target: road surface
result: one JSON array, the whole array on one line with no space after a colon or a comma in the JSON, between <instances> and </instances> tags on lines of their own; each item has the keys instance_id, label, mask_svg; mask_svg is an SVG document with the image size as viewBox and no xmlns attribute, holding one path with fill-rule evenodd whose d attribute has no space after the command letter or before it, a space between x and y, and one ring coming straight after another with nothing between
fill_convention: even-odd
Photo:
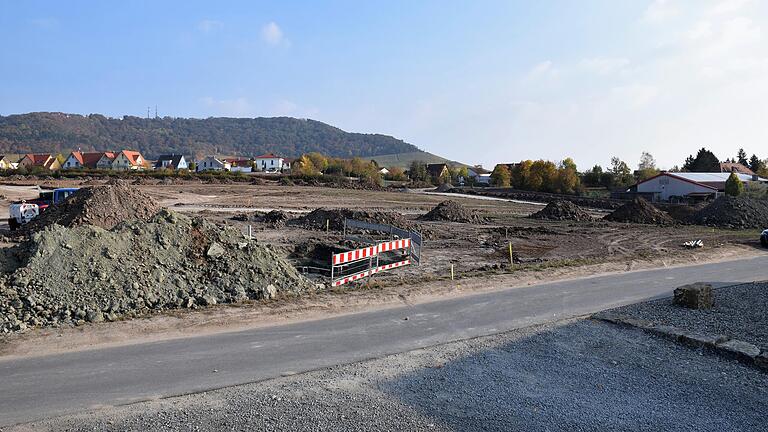
<instances>
[{"instance_id":1,"label":"road surface","mask_svg":"<svg viewBox=\"0 0 768 432\"><path fill-rule=\"evenodd\" d=\"M670 294L674 287L696 281L712 282L717 286L749 281L768 279L768 255L755 258L712 264L632 272L550 283L396 308L252 330L23 359L0 360L0 426L29 421L103 406L127 404L139 401L219 388L377 357L456 340L496 333L537 323L590 313L612 307Z\"/></svg>"}]
</instances>

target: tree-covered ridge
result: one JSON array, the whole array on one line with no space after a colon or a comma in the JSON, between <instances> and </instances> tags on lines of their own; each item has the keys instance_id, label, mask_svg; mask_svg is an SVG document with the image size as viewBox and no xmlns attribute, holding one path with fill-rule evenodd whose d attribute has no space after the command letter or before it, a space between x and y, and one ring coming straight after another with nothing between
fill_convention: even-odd
<instances>
[{"instance_id":1,"label":"tree-covered ridge","mask_svg":"<svg viewBox=\"0 0 768 432\"><path fill-rule=\"evenodd\" d=\"M93 114L87 116L59 113L38 112L18 115L0 116L0 152L63 152L78 148L84 151L128 148L137 149L150 159L165 153L179 153L195 156L208 154L253 155L270 152L289 157L295 157L305 153L318 152L335 157L368 156L419 151L416 147L403 141L387 135L350 133L318 121L286 117L266 118L213 118L201 119L164 117L150 119L128 116L119 119Z\"/></svg>"}]
</instances>

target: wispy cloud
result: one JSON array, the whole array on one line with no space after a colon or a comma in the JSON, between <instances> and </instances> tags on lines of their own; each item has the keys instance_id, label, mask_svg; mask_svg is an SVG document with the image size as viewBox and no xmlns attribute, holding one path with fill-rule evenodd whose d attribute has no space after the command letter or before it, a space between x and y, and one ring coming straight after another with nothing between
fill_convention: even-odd
<instances>
[{"instance_id":1,"label":"wispy cloud","mask_svg":"<svg viewBox=\"0 0 768 432\"><path fill-rule=\"evenodd\" d=\"M608 75L616 73L620 71L630 64L629 60L625 58L594 57L596 58L586 58L581 60L579 64L582 69L601 75Z\"/></svg>"},{"instance_id":2,"label":"wispy cloud","mask_svg":"<svg viewBox=\"0 0 768 432\"><path fill-rule=\"evenodd\" d=\"M643 15L643 19L648 22L659 23L678 15L679 11L673 2L669 0L654 0L646 9Z\"/></svg>"},{"instance_id":3,"label":"wispy cloud","mask_svg":"<svg viewBox=\"0 0 768 432\"><path fill-rule=\"evenodd\" d=\"M261 32L261 36L264 41L271 45L279 45L285 41L284 35L282 30L277 23L273 22L269 22L262 27Z\"/></svg>"},{"instance_id":4,"label":"wispy cloud","mask_svg":"<svg viewBox=\"0 0 768 432\"><path fill-rule=\"evenodd\" d=\"M539 79L543 78L550 79L557 78L560 73L551 60L545 60L534 65L529 71L527 77L529 79Z\"/></svg>"},{"instance_id":5,"label":"wispy cloud","mask_svg":"<svg viewBox=\"0 0 768 432\"><path fill-rule=\"evenodd\" d=\"M216 30L220 29L224 24L220 21L216 20L204 19L198 23L197 28L200 32L209 33Z\"/></svg>"}]
</instances>

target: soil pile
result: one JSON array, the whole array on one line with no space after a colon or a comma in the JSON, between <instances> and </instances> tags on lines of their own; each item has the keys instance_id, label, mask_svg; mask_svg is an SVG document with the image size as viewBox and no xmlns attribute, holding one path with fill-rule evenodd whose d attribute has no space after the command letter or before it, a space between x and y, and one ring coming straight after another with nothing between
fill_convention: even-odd
<instances>
[{"instance_id":1,"label":"soil pile","mask_svg":"<svg viewBox=\"0 0 768 432\"><path fill-rule=\"evenodd\" d=\"M407 229L411 229L413 224L398 213L390 212L373 211L353 210L344 208L338 209L329 209L319 208L299 218L291 220L288 224L304 227L302 228L326 230L326 222L331 230L344 230L344 219L352 219L365 222L393 225L400 228Z\"/></svg>"},{"instance_id":2,"label":"soil pile","mask_svg":"<svg viewBox=\"0 0 768 432\"><path fill-rule=\"evenodd\" d=\"M150 197L137 189L124 185L106 185L80 189L69 197L63 202L49 208L25 227L35 230L54 224L70 227L82 225L93 225L109 229L121 222L128 220L147 220L157 213L161 207Z\"/></svg>"},{"instance_id":3,"label":"soil pile","mask_svg":"<svg viewBox=\"0 0 768 432\"><path fill-rule=\"evenodd\" d=\"M442 202L426 214L419 217L419 220L430 221L445 221L469 223L482 223L486 220L475 211L466 208L458 202L451 200L446 201Z\"/></svg>"},{"instance_id":4,"label":"soil pile","mask_svg":"<svg viewBox=\"0 0 768 432\"><path fill-rule=\"evenodd\" d=\"M255 299L272 298L280 294L296 293L310 288L310 284L270 246L249 241L235 228L217 226L199 217L193 218L163 209L148 222L135 220L121 224L109 231L93 226L64 227L55 225L33 235L30 240L8 251L2 262L8 270L18 266L0 286L0 332L22 330L30 326L49 326L77 324L137 316L164 309L186 308Z\"/></svg>"},{"instance_id":5,"label":"soil pile","mask_svg":"<svg viewBox=\"0 0 768 432\"><path fill-rule=\"evenodd\" d=\"M443 183L445 184L442 184L435 189L434 192L440 192L442 193L447 192L451 192L454 188L453 186L447 183Z\"/></svg>"},{"instance_id":6,"label":"soil pile","mask_svg":"<svg viewBox=\"0 0 768 432\"><path fill-rule=\"evenodd\" d=\"M554 201L547 204L545 208L529 216L534 219L555 220L590 221L594 219L585 211L580 207L569 201Z\"/></svg>"},{"instance_id":7,"label":"soil pile","mask_svg":"<svg viewBox=\"0 0 768 432\"><path fill-rule=\"evenodd\" d=\"M263 215L259 216L254 219L255 222L263 223L275 228L281 228L285 226L287 222L290 218L286 212L279 210L273 210Z\"/></svg>"},{"instance_id":8,"label":"soil pile","mask_svg":"<svg viewBox=\"0 0 768 432\"><path fill-rule=\"evenodd\" d=\"M723 196L718 198L709 205L703 208L694 214L692 218L693 222L697 224L729 228L738 228L742 229L753 228L764 229L768 227L768 201L762 200L757 200L745 197L737 197Z\"/></svg>"},{"instance_id":9,"label":"soil pile","mask_svg":"<svg viewBox=\"0 0 768 432\"><path fill-rule=\"evenodd\" d=\"M635 198L604 217L605 220L617 222L624 222L644 224L668 225L676 223L674 219L666 213L658 209L642 198Z\"/></svg>"}]
</instances>

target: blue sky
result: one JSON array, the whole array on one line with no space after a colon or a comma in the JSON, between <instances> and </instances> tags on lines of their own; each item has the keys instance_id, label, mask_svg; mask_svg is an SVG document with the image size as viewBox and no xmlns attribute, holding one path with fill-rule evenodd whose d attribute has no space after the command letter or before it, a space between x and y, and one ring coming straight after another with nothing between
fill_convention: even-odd
<instances>
[{"instance_id":1,"label":"blue sky","mask_svg":"<svg viewBox=\"0 0 768 432\"><path fill-rule=\"evenodd\" d=\"M650 151L662 167L671 167L702 146L710 147L723 159L734 155L738 147L768 158L768 46L765 42L768 2L741 0L595 0L565 1L403 1L159 2L139 1L105 2L6 1L0 4L0 37L4 41L0 64L0 115L37 111L146 116L146 107L158 105L159 114L180 117L232 116L236 117L287 116L315 118L349 131L388 133L453 160L490 165L498 161L544 158L558 160L571 155L581 168L608 161L614 154L635 165L642 151Z\"/></svg>"}]
</instances>

